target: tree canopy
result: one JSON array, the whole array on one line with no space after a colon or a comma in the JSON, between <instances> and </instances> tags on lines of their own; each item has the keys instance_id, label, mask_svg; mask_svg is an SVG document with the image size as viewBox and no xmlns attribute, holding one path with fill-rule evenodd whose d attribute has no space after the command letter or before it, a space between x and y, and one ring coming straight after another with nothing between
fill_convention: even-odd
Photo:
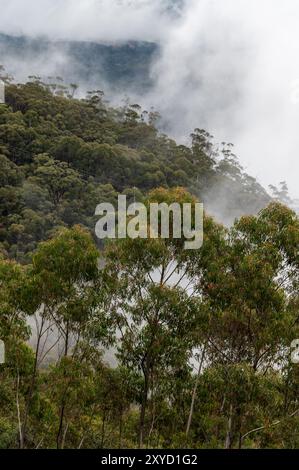
<instances>
[{"instance_id":1,"label":"tree canopy","mask_svg":"<svg viewBox=\"0 0 299 470\"><path fill-rule=\"evenodd\" d=\"M101 90L91 91L84 100L74 99L75 83L68 89L46 84L38 76L21 85L7 84L7 103L0 107L0 334L6 348L6 362L0 366L0 448L172 448L179 447L202 448L295 448L299 446L299 368L292 360L292 341L299 337L298 309L299 303L299 217L288 206L286 187L273 188L275 198L271 199L261 186L241 168L229 144L215 145L207 132L198 128L192 133L189 146L180 145L157 130L157 113L144 111L136 104L113 108L106 103ZM99 242L94 235L96 205L102 202L116 203L118 194L126 194L131 201L197 204L212 193L220 200L226 194L225 209L236 220L226 227L205 212L204 217L204 244L193 250L184 249L184 238L128 238Z\"/></svg>"}]
</instances>

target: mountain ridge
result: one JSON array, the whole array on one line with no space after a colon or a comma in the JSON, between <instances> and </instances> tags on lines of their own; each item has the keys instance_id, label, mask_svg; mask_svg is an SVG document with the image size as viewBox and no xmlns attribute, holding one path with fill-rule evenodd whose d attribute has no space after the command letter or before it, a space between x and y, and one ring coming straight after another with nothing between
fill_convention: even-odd
<instances>
[{"instance_id":1,"label":"mountain ridge","mask_svg":"<svg viewBox=\"0 0 299 470\"><path fill-rule=\"evenodd\" d=\"M134 41L106 43L90 41L62 40L51 40L45 36L34 38L8 35L0 32L0 61L17 80L25 80L29 74L36 73L46 76L51 75L60 76L67 82L73 82L84 83L86 87L98 86L100 84L112 90L121 89L126 93L132 89L141 92L149 89L152 84L150 71L151 65L159 53L159 46L155 43L144 41Z\"/></svg>"}]
</instances>

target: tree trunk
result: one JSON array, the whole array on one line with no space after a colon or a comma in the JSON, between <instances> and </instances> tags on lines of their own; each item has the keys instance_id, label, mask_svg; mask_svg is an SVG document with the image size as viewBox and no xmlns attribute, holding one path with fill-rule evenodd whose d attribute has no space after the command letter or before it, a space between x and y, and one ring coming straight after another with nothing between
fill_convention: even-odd
<instances>
[{"instance_id":1,"label":"tree trunk","mask_svg":"<svg viewBox=\"0 0 299 470\"><path fill-rule=\"evenodd\" d=\"M226 438L225 443L225 449L231 449L232 445L232 431L233 413L233 407L231 403L230 407L228 423L227 430Z\"/></svg>"},{"instance_id":2,"label":"tree trunk","mask_svg":"<svg viewBox=\"0 0 299 470\"><path fill-rule=\"evenodd\" d=\"M19 448L22 449L24 448L24 438L22 429L21 416L20 412L19 395L19 386L20 378L19 373L18 371L17 378L17 382L16 399L17 415L18 419L19 437Z\"/></svg>"},{"instance_id":3,"label":"tree trunk","mask_svg":"<svg viewBox=\"0 0 299 470\"><path fill-rule=\"evenodd\" d=\"M61 448L62 436L63 424L64 416L65 404L63 403L60 410L59 428L58 429L56 440L57 449L59 449Z\"/></svg>"},{"instance_id":4,"label":"tree trunk","mask_svg":"<svg viewBox=\"0 0 299 470\"><path fill-rule=\"evenodd\" d=\"M66 436L68 429L68 425L69 427L68 422L65 427L65 429L63 433L61 447L61 449L64 449L65 444Z\"/></svg>"},{"instance_id":5,"label":"tree trunk","mask_svg":"<svg viewBox=\"0 0 299 470\"><path fill-rule=\"evenodd\" d=\"M192 421L196 396L199 382L199 380L201 373L204 360L205 352L205 345L202 352L202 353L200 362L196 379L192 395L192 397L189 415L186 430L186 437L188 437Z\"/></svg>"},{"instance_id":6,"label":"tree trunk","mask_svg":"<svg viewBox=\"0 0 299 470\"><path fill-rule=\"evenodd\" d=\"M121 409L120 413L119 430L119 448L120 450L122 446L122 442L123 426L123 409Z\"/></svg>"},{"instance_id":7,"label":"tree trunk","mask_svg":"<svg viewBox=\"0 0 299 470\"><path fill-rule=\"evenodd\" d=\"M67 320L66 325L65 342L64 355L66 358L68 354L69 338L69 323Z\"/></svg>"},{"instance_id":8,"label":"tree trunk","mask_svg":"<svg viewBox=\"0 0 299 470\"><path fill-rule=\"evenodd\" d=\"M102 423L101 440L101 449L105 448L104 447L105 437L105 432L106 416L106 409L104 409Z\"/></svg>"},{"instance_id":9,"label":"tree trunk","mask_svg":"<svg viewBox=\"0 0 299 470\"><path fill-rule=\"evenodd\" d=\"M148 398L149 380L149 374L147 368L143 368L144 379L144 383L142 399L140 415L139 430L138 443L138 447L141 448L143 447L144 435L145 418L147 405Z\"/></svg>"},{"instance_id":10,"label":"tree trunk","mask_svg":"<svg viewBox=\"0 0 299 470\"><path fill-rule=\"evenodd\" d=\"M56 439L57 449L60 449L63 439L63 434L62 436L63 429L63 425L65 409L66 404L65 401L66 391L68 387L68 385L66 385L65 393L63 395L60 411L59 427ZM69 337L69 324L67 320L66 325L65 343L64 348L64 357L67 357L68 353ZM64 366L63 376L65 379L66 375L66 371Z\"/></svg>"},{"instance_id":11,"label":"tree trunk","mask_svg":"<svg viewBox=\"0 0 299 470\"><path fill-rule=\"evenodd\" d=\"M38 334L36 348L35 353L34 364L31 381L26 401L24 415L22 429L23 440L25 441L26 437L27 425L28 417L30 409L33 393L36 381L37 372L38 360L40 345L43 330L44 320L43 318L42 321L41 328Z\"/></svg>"}]
</instances>

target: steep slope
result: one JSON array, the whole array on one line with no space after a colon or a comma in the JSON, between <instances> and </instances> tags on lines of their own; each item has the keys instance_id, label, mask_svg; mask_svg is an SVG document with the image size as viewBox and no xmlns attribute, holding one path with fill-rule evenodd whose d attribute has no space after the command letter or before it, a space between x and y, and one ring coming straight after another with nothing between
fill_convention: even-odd
<instances>
[{"instance_id":1,"label":"steep slope","mask_svg":"<svg viewBox=\"0 0 299 470\"><path fill-rule=\"evenodd\" d=\"M218 149L213 146L210 134L197 128L191 136L192 143L190 147L179 145L165 135L160 135L155 125L157 117L156 113L144 111L136 105L126 105L119 108L112 108L106 105L100 92L88 95L87 99L79 100L71 98L71 90L62 88L59 84L44 85L38 79L23 85L7 85L6 90L6 105L0 105L0 241L3 251L25 262L40 240L47 239L56 227L81 224L94 231L94 211L97 204L104 201L115 202L118 193L141 199L150 190L157 187L168 188L182 186L187 188L200 199L223 221L229 222L244 213L255 213L269 202L269 196L257 182L243 171L228 145Z\"/></svg>"}]
</instances>

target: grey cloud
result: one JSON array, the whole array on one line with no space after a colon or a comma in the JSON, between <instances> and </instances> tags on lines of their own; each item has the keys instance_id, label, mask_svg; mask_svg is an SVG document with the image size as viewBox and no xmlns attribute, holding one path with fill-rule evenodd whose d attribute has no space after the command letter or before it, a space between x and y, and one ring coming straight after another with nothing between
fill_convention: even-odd
<instances>
[{"instance_id":1,"label":"grey cloud","mask_svg":"<svg viewBox=\"0 0 299 470\"><path fill-rule=\"evenodd\" d=\"M287 180L293 196L299 197L297 178L299 171L299 158L298 154L299 134L297 128L299 113L299 57L297 52L299 36L297 22L299 15L298 1L260 0L189 0L179 23L170 29L163 46L162 55L153 72L156 79L156 87L150 99L158 104L168 119L169 130L179 137L186 136L189 130L196 126L206 128L214 134L217 140L235 143L235 150L240 156L242 164L265 185Z\"/></svg>"},{"instance_id":2,"label":"grey cloud","mask_svg":"<svg viewBox=\"0 0 299 470\"><path fill-rule=\"evenodd\" d=\"M159 0L27 0L0 0L0 31L10 34L22 34L34 36L45 35L58 39L94 40L111 42L131 39L142 40L159 40L167 30L169 22L173 17L167 8L168 2Z\"/></svg>"},{"instance_id":3,"label":"grey cloud","mask_svg":"<svg viewBox=\"0 0 299 470\"><path fill-rule=\"evenodd\" d=\"M55 39L63 38L109 42L134 39L160 42L161 53L152 70L155 86L148 96L133 97L146 106L155 105L165 116L165 125L174 136L182 139L195 127L205 127L214 134L217 141L234 142L236 152L248 171L265 185L287 179L293 196L299 197L297 178L299 170L297 121L299 116L299 76L298 33L299 2L295 0L189 0L181 2L154 0L29 0L1 0L0 30L9 33L35 35L45 34Z\"/></svg>"}]
</instances>

